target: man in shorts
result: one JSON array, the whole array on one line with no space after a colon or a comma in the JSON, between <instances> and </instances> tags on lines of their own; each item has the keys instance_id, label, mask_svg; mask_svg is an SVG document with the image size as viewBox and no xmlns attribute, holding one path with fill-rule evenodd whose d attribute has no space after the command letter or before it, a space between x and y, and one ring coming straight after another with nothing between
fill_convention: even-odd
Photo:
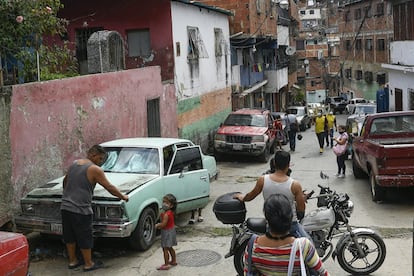
<instances>
[{"instance_id":1,"label":"man in shorts","mask_svg":"<svg viewBox=\"0 0 414 276\"><path fill-rule=\"evenodd\" d=\"M103 262L92 262L92 255L93 239L92 224L93 218L92 201L93 193L96 183L100 184L109 192L122 200L128 201L128 196L121 193L116 186L112 185L106 177L103 170L100 167L106 159L106 152L104 148L98 145L95 145L87 151L87 158L83 159L75 160L69 169L63 180L63 191L61 208L63 232L63 238L66 244L69 260L68 268L73 269L82 265L82 262L77 259L76 252L77 245L82 253L84 266L83 271L91 271L103 267Z\"/></svg>"}]
</instances>

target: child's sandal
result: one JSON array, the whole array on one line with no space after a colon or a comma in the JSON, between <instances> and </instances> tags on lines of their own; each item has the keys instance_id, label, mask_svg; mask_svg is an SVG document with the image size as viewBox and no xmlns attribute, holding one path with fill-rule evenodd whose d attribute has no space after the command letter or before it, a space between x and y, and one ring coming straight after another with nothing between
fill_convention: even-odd
<instances>
[{"instance_id":1,"label":"child's sandal","mask_svg":"<svg viewBox=\"0 0 414 276\"><path fill-rule=\"evenodd\" d=\"M162 265L158 267L157 266L157 270L169 270L170 266L168 265L162 264L164 265Z\"/></svg>"}]
</instances>

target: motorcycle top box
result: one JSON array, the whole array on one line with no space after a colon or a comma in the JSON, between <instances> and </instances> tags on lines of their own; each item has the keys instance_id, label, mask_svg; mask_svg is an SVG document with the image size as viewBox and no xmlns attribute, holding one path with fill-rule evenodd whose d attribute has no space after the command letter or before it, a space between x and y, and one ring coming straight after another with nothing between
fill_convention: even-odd
<instances>
[{"instance_id":1,"label":"motorcycle top box","mask_svg":"<svg viewBox=\"0 0 414 276\"><path fill-rule=\"evenodd\" d=\"M216 218L224 224L239 224L245 221L246 214L246 210L245 203L240 201L232 196L238 192L233 192L229 193L220 196L216 200L213 207L213 211L215 214Z\"/></svg>"}]
</instances>

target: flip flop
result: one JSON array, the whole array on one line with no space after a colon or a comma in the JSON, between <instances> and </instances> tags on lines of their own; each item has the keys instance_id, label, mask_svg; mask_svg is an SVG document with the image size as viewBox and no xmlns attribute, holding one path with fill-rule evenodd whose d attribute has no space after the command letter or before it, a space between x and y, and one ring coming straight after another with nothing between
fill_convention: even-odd
<instances>
[{"instance_id":1,"label":"flip flop","mask_svg":"<svg viewBox=\"0 0 414 276\"><path fill-rule=\"evenodd\" d=\"M84 268L83 271L86 272L93 271L104 267L104 265L102 261L95 261L93 266L89 268Z\"/></svg>"},{"instance_id":2,"label":"flip flop","mask_svg":"<svg viewBox=\"0 0 414 276\"><path fill-rule=\"evenodd\" d=\"M164 265L162 265L158 267L157 266L157 270L169 270L170 266L168 265L162 264Z\"/></svg>"},{"instance_id":3,"label":"flip flop","mask_svg":"<svg viewBox=\"0 0 414 276\"><path fill-rule=\"evenodd\" d=\"M69 269L74 269L80 267L82 265L79 261L77 264L70 265L69 263L68 268Z\"/></svg>"}]
</instances>

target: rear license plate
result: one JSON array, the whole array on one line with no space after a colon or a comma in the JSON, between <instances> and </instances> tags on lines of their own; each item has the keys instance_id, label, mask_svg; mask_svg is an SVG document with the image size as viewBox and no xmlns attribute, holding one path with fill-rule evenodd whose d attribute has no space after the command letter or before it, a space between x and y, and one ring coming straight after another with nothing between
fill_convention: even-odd
<instances>
[{"instance_id":1,"label":"rear license plate","mask_svg":"<svg viewBox=\"0 0 414 276\"><path fill-rule=\"evenodd\" d=\"M63 230L62 229L62 224L51 224L51 232L59 234L62 234Z\"/></svg>"}]
</instances>

